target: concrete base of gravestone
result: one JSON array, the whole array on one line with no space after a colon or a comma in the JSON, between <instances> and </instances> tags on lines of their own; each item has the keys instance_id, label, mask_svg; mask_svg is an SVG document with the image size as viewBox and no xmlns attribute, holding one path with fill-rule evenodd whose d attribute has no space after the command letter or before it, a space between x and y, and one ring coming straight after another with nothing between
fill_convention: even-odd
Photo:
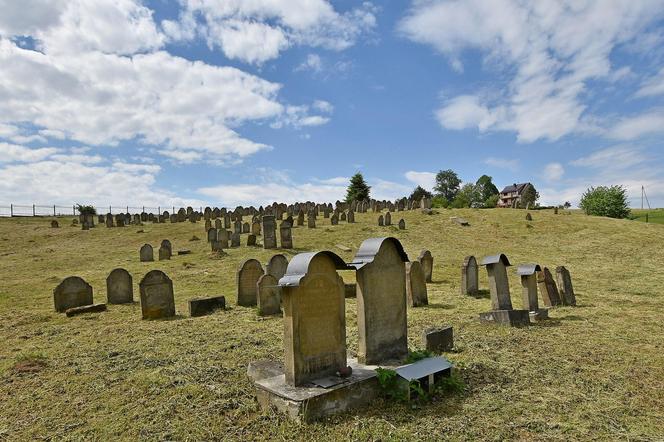
<instances>
[{"instance_id":1,"label":"concrete base of gravestone","mask_svg":"<svg viewBox=\"0 0 664 442\"><path fill-rule=\"evenodd\" d=\"M356 295L357 285L356 283L345 283L345 298L356 298L357 294Z\"/></svg>"},{"instance_id":2,"label":"concrete base of gravestone","mask_svg":"<svg viewBox=\"0 0 664 442\"><path fill-rule=\"evenodd\" d=\"M530 326L530 318L528 310L493 310L488 312L480 313L479 317L481 323L493 323L515 327Z\"/></svg>"},{"instance_id":3,"label":"concrete base of gravestone","mask_svg":"<svg viewBox=\"0 0 664 442\"><path fill-rule=\"evenodd\" d=\"M375 369L378 367L359 364L356 360L349 359L348 363L352 370L351 376L344 378L330 376L315 380L328 388L311 383L301 387L294 387L286 383L282 363L274 361L262 361L250 363L246 373L255 385L258 402L262 409L267 410L275 409L283 413L289 418L298 422L311 422L366 406L380 396L380 387Z\"/></svg>"},{"instance_id":4,"label":"concrete base of gravestone","mask_svg":"<svg viewBox=\"0 0 664 442\"><path fill-rule=\"evenodd\" d=\"M422 334L422 343L425 349L435 353L439 353L452 350L454 345L453 340L453 328L450 326L440 328L432 328L425 330Z\"/></svg>"},{"instance_id":5,"label":"concrete base of gravestone","mask_svg":"<svg viewBox=\"0 0 664 442\"><path fill-rule=\"evenodd\" d=\"M99 304L94 304L77 307L70 308L65 311L66 317L71 317L79 314L88 313L93 313L102 312L107 310L106 304L101 303Z\"/></svg>"},{"instance_id":6,"label":"concrete base of gravestone","mask_svg":"<svg viewBox=\"0 0 664 442\"><path fill-rule=\"evenodd\" d=\"M549 317L548 313L548 309L539 309L536 311L530 311L529 313L530 319L532 322L536 322L548 319Z\"/></svg>"},{"instance_id":7,"label":"concrete base of gravestone","mask_svg":"<svg viewBox=\"0 0 664 442\"><path fill-rule=\"evenodd\" d=\"M217 296L215 297L209 297L193 298L188 301L189 315L192 317L197 317L206 315L213 312L215 310L221 310L225 309L225 296Z\"/></svg>"}]
</instances>

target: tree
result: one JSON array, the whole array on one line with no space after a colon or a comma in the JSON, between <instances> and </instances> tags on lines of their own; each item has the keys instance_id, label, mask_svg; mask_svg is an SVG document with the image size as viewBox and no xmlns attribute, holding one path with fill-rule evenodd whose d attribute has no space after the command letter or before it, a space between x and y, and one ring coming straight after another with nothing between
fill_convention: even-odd
<instances>
[{"instance_id":1,"label":"tree","mask_svg":"<svg viewBox=\"0 0 664 442\"><path fill-rule=\"evenodd\" d=\"M419 201L424 197L428 198L432 198L432 193L430 192L418 185L413 191L410 196L410 199L415 201Z\"/></svg>"},{"instance_id":2,"label":"tree","mask_svg":"<svg viewBox=\"0 0 664 442\"><path fill-rule=\"evenodd\" d=\"M481 200L481 196L477 186L471 183L468 183L463 185L452 202L452 208L460 208L479 207L483 206L483 201Z\"/></svg>"},{"instance_id":3,"label":"tree","mask_svg":"<svg viewBox=\"0 0 664 442\"><path fill-rule=\"evenodd\" d=\"M566 201L563 205L564 210L565 209L569 209L570 208L572 204L568 201Z\"/></svg>"},{"instance_id":4,"label":"tree","mask_svg":"<svg viewBox=\"0 0 664 442\"><path fill-rule=\"evenodd\" d=\"M498 193L494 195L492 195L485 200L484 203L484 207L487 208L493 208L497 207L497 204L500 198Z\"/></svg>"},{"instance_id":5,"label":"tree","mask_svg":"<svg viewBox=\"0 0 664 442\"><path fill-rule=\"evenodd\" d=\"M358 172L350 178L350 183L347 190L346 201L347 203L351 203L353 201L361 201L369 199L370 192L370 188L365 181L362 174Z\"/></svg>"},{"instance_id":6,"label":"tree","mask_svg":"<svg viewBox=\"0 0 664 442\"><path fill-rule=\"evenodd\" d=\"M453 170L449 169L444 171L439 171L436 176L436 184L433 191L442 196L448 201L453 201L459 192L461 181L457 174Z\"/></svg>"},{"instance_id":7,"label":"tree","mask_svg":"<svg viewBox=\"0 0 664 442\"><path fill-rule=\"evenodd\" d=\"M492 177L486 175L482 175L476 182L477 189L480 194L480 197L483 202L487 202L488 199L493 196L500 194L497 188L492 181Z\"/></svg>"},{"instance_id":8,"label":"tree","mask_svg":"<svg viewBox=\"0 0 664 442\"><path fill-rule=\"evenodd\" d=\"M587 215L604 216L615 218L627 218L630 214L630 210L628 206L626 189L620 185L608 186L591 187L583 194L579 206Z\"/></svg>"},{"instance_id":9,"label":"tree","mask_svg":"<svg viewBox=\"0 0 664 442\"><path fill-rule=\"evenodd\" d=\"M86 205L76 204L76 208L80 215L96 215L96 210L94 206L90 205Z\"/></svg>"},{"instance_id":10,"label":"tree","mask_svg":"<svg viewBox=\"0 0 664 442\"><path fill-rule=\"evenodd\" d=\"M529 184L523 192L521 196L520 206L524 208L529 207L533 207L539 198L539 194L533 185Z\"/></svg>"}]
</instances>

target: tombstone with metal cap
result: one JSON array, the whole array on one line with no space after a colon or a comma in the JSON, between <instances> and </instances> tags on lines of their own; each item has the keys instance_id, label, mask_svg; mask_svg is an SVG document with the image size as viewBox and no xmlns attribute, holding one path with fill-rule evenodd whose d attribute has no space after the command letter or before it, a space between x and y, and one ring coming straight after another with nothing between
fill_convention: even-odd
<instances>
[{"instance_id":1,"label":"tombstone with metal cap","mask_svg":"<svg viewBox=\"0 0 664 442\"><path fill-rule=\"evenodd\" d=\"M539 264L524 264L517 267L517 273L520 277L523 291L522 292L522 302L523 308L529 311L530 319L534 321L538 321L548 318L548 310L539 308L538 302L537 279L537 272L541 271Z\"/></svg>"},{"instance_id":2,"label":"tombstone with metal cap","mask_svg":"<svg viewBox=\"0 0 664 442\"><path fill-rule=\"evenodd\" d=\"M509 282L506 268L511 265L506 255L502 254L484 257L480 265L485 266L488 274L492 308L491 312L480 313L480 320L483 322L492 322L505 325L516 326L529 325L529 314L528 310L514 310L512 306L509 288Z\"/></svg>"}]
</instances>

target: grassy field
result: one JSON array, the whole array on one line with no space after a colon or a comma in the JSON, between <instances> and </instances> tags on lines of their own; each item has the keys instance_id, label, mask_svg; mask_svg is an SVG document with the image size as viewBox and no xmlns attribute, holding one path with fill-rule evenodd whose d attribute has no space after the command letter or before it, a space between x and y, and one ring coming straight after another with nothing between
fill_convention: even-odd
<instances>
[{"instance_id":1,"label":"grassy field","mask_svg":"<svg viewBox=\"0 0 664 442\"><path fill-rule=\"evenodd\" d=\"M252 256L265 263L273 252L257 248L230 249L224 258L210 257L202 223L167 224L85 231L69 226L71 217L60 219L61 229L50 229L50 219L0 219L0 440L156 440L283 439L312 440L523 440L664 440L664 226L585 216L578 212L554 215L552 211L532 212L534 221L525 222L525 210L444 210L436 215L404 212L408 230L376 226L376 214L356 214L357 224L332 226L320 217L317 229L294 228L295 250L283 253L330 249L349 261L361 242L368 237L392 235L400 239L412 260L426 247L434 256L434 282L428 285L430 306L408 310L410 349L420 348L420 332L431 326L453 325L456 351L448 353L468 387L463 395L444 397L417 409L381 400L370 408L310 425L292 423L278 414L260 412L245 370L251 360L282 358L282 323L279 317L259 318L254 309L235 306L235 272L240 261ZM505 252L513 263L535 262L552 267L563 264L571 271L579 306L552 309L550 321L519 330L479 324L478 313L490 309L490 300L459 295L460 265L465 255L483 255ZM179 318L161 321L142 321L139 304L109 307L108 312L68 318L53 311L52 289L65 277L78 274L92 284L96 302L105 302L105 277L117 266L132 272L137 300L139 280L151 269L162 269L173 279ZM165 262L139 263L138 248L147 241L157 248L163 238L171 239L174 249L191 248L192 254ZM186 318L186 300L192 297L224 294L231 308L202 318ZM346 304L349 354L354 354L357 345L356 304L352 298ZM520 285L514 270L510 271L514 307L521 306ZM451 223L449 216L463 216L471 222L470 228ZM486 272L480 271L481 288L488 289ZM341 252L334 244L351 246L354 252ZM347 281L354 279L351 273L343 272ZM190 243L193 234L203 239Z\"/></svg>"},{"instance_id":2,"label":"grassy field","mask_svg":"<svg viewBox=\"0 0 664 442\"><path fill-rule=\"evenodd\" d=\"M651 223L664 224L664 209L657 209L647 210L635 209L637 210L632 210L632 214L635 220L645 222L646 220L646 216L647 214L648 222Z\"/></svg>"}]
</instances>

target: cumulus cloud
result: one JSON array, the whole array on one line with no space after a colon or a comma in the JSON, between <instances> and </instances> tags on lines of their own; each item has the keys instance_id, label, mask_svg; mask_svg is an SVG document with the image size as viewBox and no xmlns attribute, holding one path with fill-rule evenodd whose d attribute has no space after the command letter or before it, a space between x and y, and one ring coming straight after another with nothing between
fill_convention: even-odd
<instances>
[{"instance_id":1,"label":"cumulus cloud","mask_svg":"<svg viewBox=\"0 0 664 442\"><path fill-rule=\"evenodd\" d=\"M488 165L493 167L505 169L515 171L519 169L520 163L518 159L509 159L501 158L489 157L484 160L484 163Z\"/></svg>"},{"instance_id":2,"label":"cumulus cloud","mask_svg":"<svg viewBox=\"0 0 664 442\"><path fill-rule=\"evenodd\" d=\"M431 191L435 187L436 183L435 176L436 178L436 173L430 172L425 172L409 171L404 174L406 179L415 184L420 186L425 189Z\"/></svg>"},{"instance_id":3,"label":"cumulus cloud","mask_svg":"<svg viewBox=\"0 0 664 442\"><path fill-rule=\"evenodd\" d=\"M618 140L633 140L647 135L660 134L664 133L664 109L654 109L632 116L623 117L616 122L608 132L609 136Z\"/></svg>"},{"instance_id":4,"label":"cumulus cloud","mask_svg":"<svg viewBox=\"0 0 664 442\"><path fill-rule=\"evenodd\" d=\"M545 166L543 170L543 175L545 180L551 182L560 180L563 176L565 172L563 165L559 163L555 162L554 163L550 163Z\"/></svg>"}]
</instances>

